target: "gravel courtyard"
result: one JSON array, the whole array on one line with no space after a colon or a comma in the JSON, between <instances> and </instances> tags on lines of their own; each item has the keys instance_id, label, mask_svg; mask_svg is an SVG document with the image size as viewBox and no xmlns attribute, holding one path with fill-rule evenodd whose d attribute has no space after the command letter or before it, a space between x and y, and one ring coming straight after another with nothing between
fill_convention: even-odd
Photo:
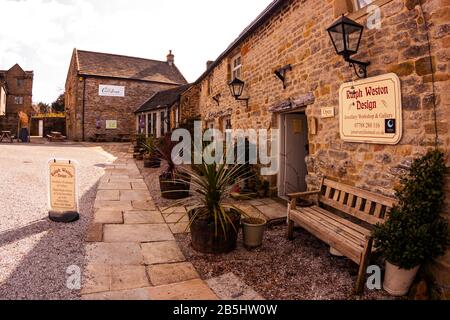
<instances>
[{"instance_id":1,"label":"gravel courtyard","mask_svg":"<svg viewBox=\"0 0 450 320\"><path fill-rule=\"evenodd\" d=\"M52 144L10 145L2 144L0 148L0 299L78 299L79 292L66 289L67 268L72 265L83 267L84 261L84 236L91 220L97 184L104 171L104 164L112 162L114 157L95 145L56 145ZM47 161L54 158L74 160L78 162L78 178L81 220L67 225L52 223L48 220Z\"/></svg>"}]
</instances>

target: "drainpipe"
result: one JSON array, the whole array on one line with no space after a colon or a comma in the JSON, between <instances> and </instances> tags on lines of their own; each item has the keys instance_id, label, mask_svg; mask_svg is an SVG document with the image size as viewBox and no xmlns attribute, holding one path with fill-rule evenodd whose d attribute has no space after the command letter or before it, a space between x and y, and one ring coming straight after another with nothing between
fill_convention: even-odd
<instances>
[{"instance_id":1,"label":"drainpipe","mask_svg":"<svg viewBox=\"0 0 450 320\"><path fill-rule=\"evenodd\" d=\"M85 110L86 94L85 96L86 90L86 77L82 77L83 81L83 94L82 111L82 140L84 143L85 139Z\"/></svg>"}]
</instances>

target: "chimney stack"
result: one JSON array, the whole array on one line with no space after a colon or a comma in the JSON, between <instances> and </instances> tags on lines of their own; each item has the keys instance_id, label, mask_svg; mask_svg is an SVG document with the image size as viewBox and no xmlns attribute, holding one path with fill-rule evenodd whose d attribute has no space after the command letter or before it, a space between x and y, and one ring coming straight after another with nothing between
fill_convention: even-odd
<instances>
[{"instance_id":1,"label":"chimney stack","mask_svg":"<svg viewBox=\"0 0 450 320\"><path fill-rule=\"evenodd\" d=\"M209 59L206 63L207 71L209 69L214 62L215 61L211 61Z\"/></svg>"},{"instance_id":2,"label":"chimney stack","mask_svg":"<svg viewBox=\"0 0 450 320\"><path fill-rule=\"evenodd\" d=\"M174 66L174 55L172 54L172 50L170 50L168 55L167 56L167 63L172 66L173 64Z\"/></svg>"}]
</instances>

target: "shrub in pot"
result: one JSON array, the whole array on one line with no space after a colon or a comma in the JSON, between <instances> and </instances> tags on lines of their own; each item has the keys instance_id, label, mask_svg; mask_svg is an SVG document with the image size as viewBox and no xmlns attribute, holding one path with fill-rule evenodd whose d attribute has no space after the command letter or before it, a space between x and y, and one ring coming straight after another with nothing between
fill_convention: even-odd
<instances>
[{"instance_id":1,"label":"shrub in pot","mask_svg":"<svg viewBox=\"0 0 450 320\"><path fill-rule=\"evenodd\" d=\"M167 166L159 178L161 192L163 198L170 199L182 199L190 196L190 177L189 175L179 171L174 161L172 152L176 145L176 143L172 141L170 132L164 136L159 145L155 147L155 149L161 160L165 161Z\"/></svg>"},{"instance_id":2,"label":"shrub in pot","mask_svg":"<svg viewBox=\"0 0 450 320\"><path fill-rule=\"evenodd\" d=\"M145 148L144 146L146 142L146 136L143 134L139 134L136 139L136 142L134 146L134 153L140 153L141 151L141 149Z\"/></svg>"},{"instance_id":3,"label":"shrub in pot","mask_svg":"<svg viewBox=\"0 0 450 320\"><path fill-rule=\"evenodd\" d=\"M147 168L160 168L161 164L161 159L158 152L156 148L159 145L157 140L154 139L153 136L150 136L143 145L144 149L145 149L144 160L144 167Z\"/></svg>"},{"instance_id":4,"label":"shrub in pot","mask_svg":"<svg viewBox=\"0 0 450 320\"><path fill-rule=\"evenodd\" d=\"M396 195L399 201L398 205L393 208L387 221L381 225L377 225L374 231L375 246L383 255L386 259L386 270L384 284L384 289L389 293L395 296L402 296L407 294L421 265L434 259L444 254L449 243L448 230L448 223L440 214L442 210L444 197L444 178L446 170L443 153L437 150L428 152L423 158L414 161L409 172L401 181L401 187L397 190Z\"/></svg>"},{"instance_id":5,"label":"shrub in pot","mask_svg":"<svg viewBox=\"0 0 450 320\"><path fill-rule=\"evenodd\" d=\"M242 178L242 171L240 165L228 166L224 164L204 164L196 166L195 170L184 168L182 170L185 174L190 176L193 189L193 195L188 204L194 208L189 211L190 228L193 248L198 252L210 254L219 254L228 253L235 249L241 221L241 216L246 214L227 202L232 188L238 180Z\"/></svg>"}]
</instances>

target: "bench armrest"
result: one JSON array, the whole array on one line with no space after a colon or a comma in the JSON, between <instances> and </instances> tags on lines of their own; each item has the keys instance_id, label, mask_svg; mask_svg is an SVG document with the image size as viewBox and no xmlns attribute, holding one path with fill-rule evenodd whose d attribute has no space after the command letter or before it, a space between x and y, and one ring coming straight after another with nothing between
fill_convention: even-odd
<instances>
[{"instance_id":1,"label":"bench armrest","mask_svg":"<svg viewBox=\"0 0 450 320\"><path fill-rule=\"evenodd\" d=\"M317 191L304 192L288 194L287 196L291 199L295 199L304 197L309 196L321 194L319 190L315 190Z\"/></svg>"}]
</instances>

